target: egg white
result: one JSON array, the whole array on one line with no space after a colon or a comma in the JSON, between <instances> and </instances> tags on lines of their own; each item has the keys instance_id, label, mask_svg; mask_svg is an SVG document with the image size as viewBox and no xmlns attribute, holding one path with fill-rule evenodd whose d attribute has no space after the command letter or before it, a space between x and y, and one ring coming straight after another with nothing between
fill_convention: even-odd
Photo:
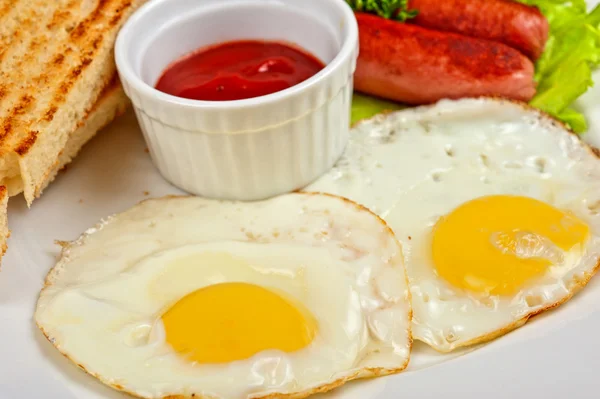
<instances>
[{"instance_id":1,"label":"egg white","mask_svg":"<svg viewBox=\"0 0 600 399\"><path fill-rule=\"evenodd\" d=\"M411 346L409 293L399 244L387 226L373 214L349 201L326 195L289 194L272 200L248 204L214 201L197 198L169 198L146 201L92 229L64 249L61 259L50 273L39 299L35 317L38 326L60 351L90 373L109 385L141 397L158 398L167 396L224 398L235 397L259 397L275 393L299 397L333 388L349 379L401 371L407 365ZM305 348L289 354L274 350L261 352L248 359L222 364L196 364L183 359L167 344L160 316L182 297L200 288L224 282L244 282L259 285L286 295L306 307L317 321L318 330L314 340ZM203 256L224 252L237 261L223 264L202 263Z\"/></svg>"},{"instance_id":2,"label":"egg white","mask_svg":"<svg viewBox=\"0 0 600 399\"><path fill-rule=\"evenodd\" d=\"M414 337L441 351L446 351L491 339L522 325L531 316L565 301L588 281L598 268L600 245L600 162L594 152L577 137L552 119L522 105L493 99L469 99L454 101L443 101L434 106L422 107L379 116L358 124L351 133L350 142L343 157L332 170L306 189L345 196L364 205L385 219L403 245L414 310L413 331ZM590 226L593 235L585 247L567 254L564 263L554 266L542 277L526 286L514 296L492 296L478 295L455 288L436 274L431 257L431 235L434 224L444 215L471 199L491 194L510 194L536 198L563 210L570 211Z\"/></svg>"}]
</instances>

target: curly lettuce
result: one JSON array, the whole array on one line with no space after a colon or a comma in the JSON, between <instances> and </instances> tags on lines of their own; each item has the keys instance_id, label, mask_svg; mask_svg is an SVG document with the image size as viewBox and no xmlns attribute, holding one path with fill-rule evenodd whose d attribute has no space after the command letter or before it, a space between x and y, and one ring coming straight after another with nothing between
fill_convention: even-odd
<instances>
[{"instance_id":1,"label":"curly lettuce","mask_svg":"<svg viewBox=\"0 0 600 399\"><path fill-rule=\"evenodd\" d=\"M384 18L397 20L403 22L414 17L418 14L417 10L408 9L408 0L346 0L352 9L359 12L365 12L372 13Z\"/></svg>"},{"instance_id":2,"label":"curly lettuce","mask_svg":"<svg viewBox=\"0 0 600 399\"><path fill-rule=\"evenodd\" d=\"M569 125L575 132L583 132L588 129L584 115L571 107L573 103L593 85L592 70L600 64L600 5L588 13L585 0L517 0L523 3L538 7L548 20L550 25L550 37L543 54L536 64L535 78L538 84L537 94L531 102L532 105L546 112ZM370 117L385 110L396 109L401 107L393 103L355 94L352 113L352 121Z\"/></svg>"},{"instance_id":3,"label":"curly lettuce","mask_svg":"<svg viewBox=\"0 0 600 399\"><path fill-rule=\"evenodd\" d=\"M536 73L535 78L538 83L537 94L531 102L532 105L550 114L566 123L576 132L583 132L588 129L584 115L572 108L572 104L593 85L592 70L600 64L600 6L595 7L588 15L585 0L518 0L526 4L537 6L548 19L550 26L550 37L544 52L536 65Z\"/></svg>"}]
</instances>

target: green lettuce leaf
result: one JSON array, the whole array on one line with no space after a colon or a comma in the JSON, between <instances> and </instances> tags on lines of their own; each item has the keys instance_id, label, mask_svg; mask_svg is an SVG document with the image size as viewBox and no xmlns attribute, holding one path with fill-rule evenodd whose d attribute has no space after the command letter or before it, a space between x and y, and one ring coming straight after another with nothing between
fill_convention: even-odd
<instances>
[{"instance_id":1,"label":"green lettuce leaf","mask_svg":"<svg viewBox=\"0 0 600 399\"><path fill-rule=\"evenodd\" d=\"M571 107L574 101L588 90L593 85L592 70L600 64L600 5L588 14L585 0L518 0L525 4L537 6L548 19L550 26L550 37L543 54L536 64L536 73L535 77L538 84L537 94L532 101L532 105L552 115L566 123L576 132L584 132L587 128L587 124L583 115Z\"/></svg>"},{"instance_id":2,"label":"green lettuce leaf","mask_svg":"<svg viewBox=\"0 0 600 399\"><path fill-rule=\"evenodd\" d=\"M381 112L398 110L405 107L400 104L356 93L354 92L351 115L351 125L363 119L369 118Z\"/></svg>"},{"instance_id":3,"label":"green lettuce leaf","mask_svg":"<svg viewBox=\"0 0 600 399\"><path fill-rule=\"evenodd\" d=\"M537 62L535 78L538 83L538 92L530 104L565 122L576 132L583 132L588 129L584 115L570 107L574 102L593 85L592 70L600 64L600 5L588 14L585 0L517 0L526 4L537 6L548 19L550 26L550 37L543 55ZM372 116L382 111L400 109L401 105L361 95L355 94L352 109L352 122Z\"/></svg>"}]
</instances>

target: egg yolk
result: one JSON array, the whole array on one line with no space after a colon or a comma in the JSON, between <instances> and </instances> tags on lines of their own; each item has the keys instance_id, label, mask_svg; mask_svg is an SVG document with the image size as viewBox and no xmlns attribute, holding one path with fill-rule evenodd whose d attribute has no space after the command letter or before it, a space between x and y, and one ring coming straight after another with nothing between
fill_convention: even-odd
<instances>
[{"instance_id":1,"label":"egg yolk","mask_svg":"<svg viewBox=\"0 0 600 399\"><path fill-rule=\"evenodd\" d=\"M510 295L516 293L528 280L543 275L551 265L562 263L564 253L579 245L581 248L590 235L589 227L573 215L562 211L545 203L531 198L518 196L496 195L478 198L463 204L439 220L434 229L432 244L433 261L438 274L447 281L456 287L482 293L497 295Z\"/></svg>"},{"instance_id":2,"label":"egg yolk","mask_svg":"<svg viewBox=\"0 0 600 399\"><path fill-rule=\"evenodd\" d=\"M168 344L187 359L201 363L222 363L245 359L265 350L280 350L286 352L292 352L306 347L313 339L317 330L316 320L306 310L283 297L263 287L246 283L223 283L205 287L185 296L166 312L162 318Z\"/></svg>"}]
</instances>

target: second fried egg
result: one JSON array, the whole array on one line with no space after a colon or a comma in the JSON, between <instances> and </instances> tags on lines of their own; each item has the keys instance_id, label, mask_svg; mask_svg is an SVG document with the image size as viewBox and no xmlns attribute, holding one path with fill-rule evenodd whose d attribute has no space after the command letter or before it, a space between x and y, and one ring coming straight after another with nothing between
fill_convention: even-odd
<instances>
[{"instance_id":1,"label":"second fried egg","mask_svg":"<svg viewBox=\"0 0 600 399\"><path fill-rule=\"evenodd\" d=\"M413 332L415 337L444 352L497 337L525 323L529 317L564 302L587 283L598 267L600 247L600 161L591 149L559 124L537 112L509 102L486 99L443 101L434 106L417 108L380 116L360 123L354 128L346 153L333 170L310 186L306 190L334 193L361 203L385 219L403 244L414 309Z\"/></svg>"}]
</instances>

